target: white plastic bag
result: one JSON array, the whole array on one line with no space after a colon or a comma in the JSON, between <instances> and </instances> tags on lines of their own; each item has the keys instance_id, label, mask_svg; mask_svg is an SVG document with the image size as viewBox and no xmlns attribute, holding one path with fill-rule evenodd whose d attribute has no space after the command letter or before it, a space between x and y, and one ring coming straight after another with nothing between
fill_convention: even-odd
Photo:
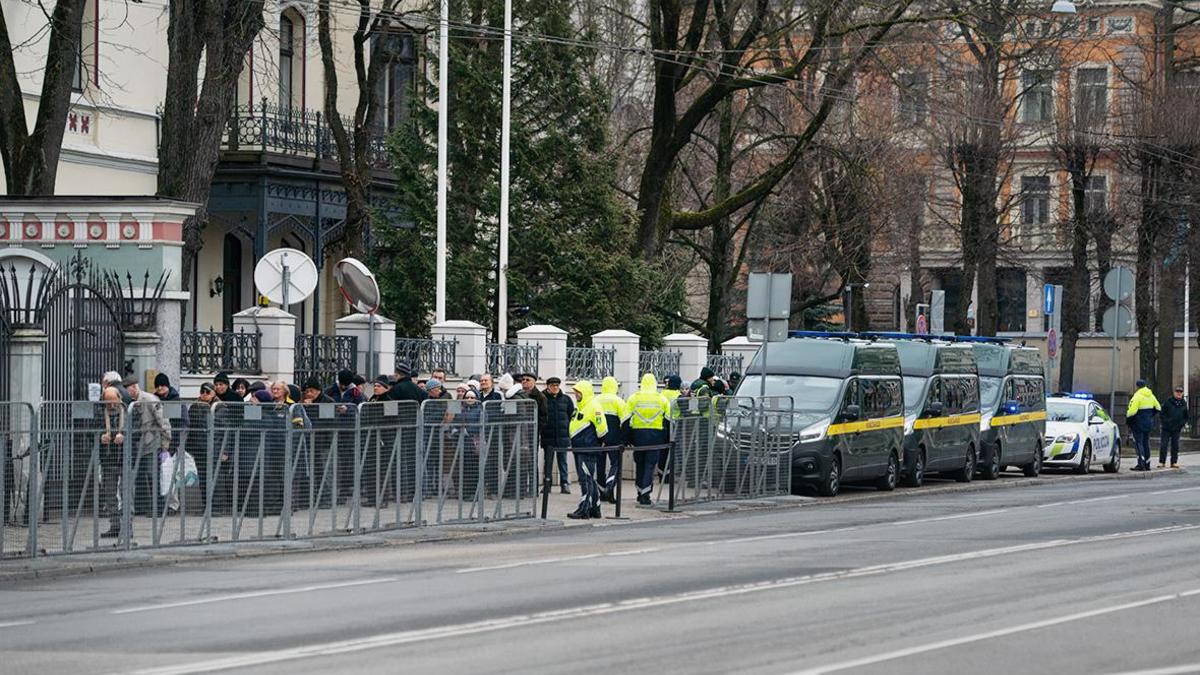
<instances>
[{"instance_id":1,"label":"white plastic bag","mask_svg":"<svg viewBox=\"0 0 1200 675\"><path fill-rule=\"evenodd\" d=\"M165 451L160 453L160 496L166 496L176 489L175 461L175 456ZM193 487L198 485L198 470L194 459L189 453L184 452L184 472L182 484L186 487Z\"/></svg>"}]
</instances>

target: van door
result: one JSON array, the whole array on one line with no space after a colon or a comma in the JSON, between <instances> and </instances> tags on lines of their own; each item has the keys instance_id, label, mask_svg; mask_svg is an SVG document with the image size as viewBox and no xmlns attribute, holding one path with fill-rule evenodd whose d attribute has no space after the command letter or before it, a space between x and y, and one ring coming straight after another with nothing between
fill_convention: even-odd
<instances>
[{"instance_id":1,"label":"van door","mask_svg":"<svg viewBox=\"0 0 1200 675\"><path fill-rule=\"evenodd\" d=\"M837 416L830 428L831 436L836 429L839 440L837 444L843 451L843 478L853 478L864 473L867 460L864 455L863 435L860 430L865 416L862 410L861 387L859 378L851 378L847 381ZM857 408L859 414L852 419L847 416L851 407Z\"/></svg>"},{"instance_id":2,"label":"van door","mask_svg":"<svg viewBox=\"0 0 1200 675\"><path fill-rule=\"evenodd\" d=\"M889 456L893 450L899 451L901 443L896 440L903 436L903 418L902 385L900 380L893 378L863 378L861 384L862 408L866 422L866 427L862 433L862 440L870 477L876 477L885 471ZM896 436L898 425L900 435Z\"/></svg>"}]
</instances>

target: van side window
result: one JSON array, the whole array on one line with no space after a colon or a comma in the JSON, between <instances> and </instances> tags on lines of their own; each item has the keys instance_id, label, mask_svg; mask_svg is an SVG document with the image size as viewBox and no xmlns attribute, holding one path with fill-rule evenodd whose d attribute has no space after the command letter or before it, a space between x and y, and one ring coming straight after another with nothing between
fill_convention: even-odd
<instances>
[{"instance_id":1,"label":"van side window","mask_svg":"<svg viewBox=\"0 0 1200 675\"><path fill-rule=\"evenodd\" d=\"M903 389L901 380L897 379L890 379L878 382L878 388L882 394L883 416L898 416L903 414L903 406L902 393Z\"/></svg>"},{"instance_id":2,"label":"van side window","mask_svg":"<svg viewBox=\"0 0 1200 675\"><path fill-rule=\"evenodd\" d=\"M854 405L858 405L858 397L859 381L856 379L850 379L847 383L840 411L844 413L848 406Z\"/></svg>"},{"instance_id":3,"label":"van side window","mask_svg":"<svg viewBox=\"0 0 1200 675\"><path fill-rule=\"evenodd\" d=\"M944 402L944 387L942 378L934 378L931 383L929 393L927 399L929 403L936 402Z\"/></svg>"},{"instance_id":4,"label":"van side window","mask_svg":"<svg viewBox=\"0 0 1200 675\"><path fill-rule=\"evenodd\" d=\"M975 377L961 378L964 386L964 400L961 412L968 413L978 412L980 409L980 403L979 380Z\"/></svg>"},{"instance_id":5,"label":"van side window","mask_svg":"<svg viewBox=\"0 0 1200 675\"><path fill-rule=\"evenodd\" d=\"M902 386L900 380L886 379L870 379L861 381L863 396L863 417L868 418L879 418L900 415L902 411Z\"/></svg>"},{"instance_id":6,"label":"van side window","mask_svg":"<svg viewBox=\"0 0 1200 675\"><path fill-rule=\"evenodd\" d=\"M945 384L945 400L944 405L946 414L957 414L961 412L963 395L961 378L955 377L944 378Z\"/></svg>"},{"instance_id":7,"label":"van side window","mask_svg":"<svg viewBox=\"0 0 1200 675\"><path fill-rule=\"evenodd\" d=\"M1038 379L1023 377L1019 378L1013 378L1012 382L1014 386L1014 398L1020 405L1022 411L1030 411L1041 410L1044 406L1043 398L1044 394L1042 382Z\"/></svg>"}]
</instances>

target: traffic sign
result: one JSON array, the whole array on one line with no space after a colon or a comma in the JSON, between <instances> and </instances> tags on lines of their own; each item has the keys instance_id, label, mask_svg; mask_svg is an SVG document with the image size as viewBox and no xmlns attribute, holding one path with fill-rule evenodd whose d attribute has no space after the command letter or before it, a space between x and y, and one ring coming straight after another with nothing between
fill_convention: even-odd
<instances>
[{"instance_id":1,"label":"traffic sign","mask_svg":"<svg viewBox=\"0 0 1200 675\"><path fill-rule=\"evenodd\" d=\"M1106 275L1103 281L1103 286L1106 297L1117 302L1122 302L1127 299L1133 294L1135 286L1134 276L1128 267L1113 267Z\"/></svg>"},{"instance_id":2,"label":"traffic sign","mask_svg":"<svg viewBox=\"0 0 1200 675\"><path fill-rule=\"evenodd\" d=\"M1055 285L1051 284L1044 284L1044 301L1043 314L1050 315L1056 312L1056 300Z\"/></svg>"},{"instance_id":3,"label":"traffic sign","mask_svg":"<svg viewBox=\"0 0 1200 675\"><path fill-rule=\"evenodd\" d=\"M1058 354L1058 333L1053 327L1048 331L1047 338L1047 345L1048 357L1051 359L1056 359Z\"/></svg>"},{"instance_id":4,"label":"traffic sign","mask_svg":"<svg viewBox=\"0 0 1200 675\"><path fill-rule=\"evenodd\" d=\"M1133 324L1133 316L1131 311L1123 305L1116 305L1106 309L1104 314L1102 323L1104 332L1108 335L1118 338L1122 338L1127 336L1132 328Z\"/></svg>"},{"instance_id":5,"label":"traffic sign","mask_svg":"<svg viewBox=\"0 0 1200 675\"><path fill-rule=\"evenodd\" d=\"M917 316L916 323L916 334L928 334L928 326L926 316L923 314Z\"/></svg>"}]
</instances>

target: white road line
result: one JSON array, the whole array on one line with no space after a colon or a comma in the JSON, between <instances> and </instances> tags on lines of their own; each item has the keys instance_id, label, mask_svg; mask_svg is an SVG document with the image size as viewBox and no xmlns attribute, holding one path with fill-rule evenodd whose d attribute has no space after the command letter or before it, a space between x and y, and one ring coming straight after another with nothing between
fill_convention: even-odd
<instances>
[{"instance_id":1,"label":"white road line","mask_svg":"<svg viewBox=\"0 0 1200 675\"><path fill-rule=\"evenodd\" d=\"M1168 494L1184 492L1191 491L1200 490L1200 486L1192 487L1172 489L1154 491L1146 494L1157 495Z\"/></svg>"},{"instance_id":2,"label":"white road line","mask_svg":"<svg viewBox=\"0 0 1200 675\"><path fill-rule=\"evenodd\" d=\"M817 675L877 664L902 658L985 640L996 638L1085 619L1172 601L1200 594L1200 588L1179 593L1159 596L1144 600L1106 607L1009 627L902 649L873 656L793 672L788 675ZM1170 671L1174 672L1191 672L1189 671Z\"/></svg>"},{"instance_id":3,"label":"white road line","mask_svg":"<svg viewBox=\"0 0 1200 675\"><path fill-rule=\"evenodd\" d=\"M1052 503L1039 505L1035 508L1046 508L1069 505L1073 505L1121 499L1127 498L1141 493L1132 493L1128 494L1113 495L1101 497L1083 499L1066 501Z\"/></svg>"},{"instance_id":4,"label":"white road line","mask_svg":"<svg viewBox=\"0 0 1200 675\"><path fill-rule=\"evenodd\" d=\"M1010 510L1005 508L1003 509L998 509L967 513L917 519L898 521L887 523L880 523L891 525L904 525L944 521L984 516L993 515L1007 512Z\"/></svg>"},{"instance_id":5,"label":"white road line","mask_svg":"<svg viewBox=\"0 0 1200 675\"><path fill-rule=\"evenodd\" d=\"M1124 671L1113 675L1188 675L1200 673L1200 663L1195 663L1191 664L1135 671Z\"/></svg>"},{"instance_id":6,"label":"white road line","mask_svg":"<svg viewBox=\"0 0 1200 675\"><path fill-rule=\"evenodd\" d=\"M759 541L793 538L824 534L853 531L861 529L857 526L818 530L791 532L769 535L761 535L727 539L703 541L687 545L718 545Z\"/></svg>"},{"instance_id":7,"label":"white road line","mask_svg":"<svg viewBox=\"0 0 1200 675\"><path fill-rule=\"evenodd\" d=\"M385 583L397 581L396 577L380 578L279 589L275 589L197 598L189 600L168 603L130 607L111 611L113 615L127 614L200 605L237 600L320 591Z\"/></svg>"},{"instance_id":8,"label":"white road line","mask_svg":"<svg viewBox=\"0 0 1200 675\"><path fill-rule=\"evenodd\" d=\"M0 629L7 628L24 626L36 624L36 621L32 620L24 620L22 621L0 622Z\"/></svg>"},{"instance_id":9,"label":"white road line","mask_svg":"<svg viewBox=\"0 0 1200 675\"><path fill-rule=\"evenodd\" d=\"M1199 529L1200 525L1167 527L1071 539L1064 539L919 559L840 571L713 588L670 595L636 599L424 629L397 632L362 638L268 651L135 671L135 675L183 675L257 666L306 658L335 655L452 637L457 637L548 623L748 594L832 581L881 575L925 567L1121 538L1129 538ZM1200 592L1199 590L1163 597L1171 600ZM1094 614L1084 614L1054 621L1059 623ZM1024 631L1038 626L1029 624ZM1129 607L1151 603L1144 601Z\"/></svg>"},{"instance_id":10,"label":"white road line","mask_svg":"<svg viewBox=\"0 0 1200 675\"><path fill-rule=\"evenodd\" d=\"M604 557L613 557L628 556L656 552L662 550L661 548L646 548L626 551L618 551L606 553L598 553L531 560L468 568L456 570L456 574L461 574L500 570L539 565L593 559Z\"/></svg>"}]
</instances>

